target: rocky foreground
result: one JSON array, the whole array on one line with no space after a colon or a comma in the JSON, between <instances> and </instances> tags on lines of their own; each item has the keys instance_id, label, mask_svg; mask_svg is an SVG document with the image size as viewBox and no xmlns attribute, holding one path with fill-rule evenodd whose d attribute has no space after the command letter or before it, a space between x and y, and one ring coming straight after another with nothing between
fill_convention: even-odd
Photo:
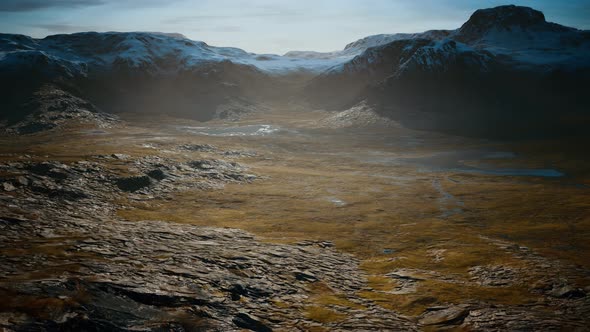
<instances>
[{"instance_id":1,"label":"rocky foreground","mask_svg":"<svg viewBox=\"0 0 590 332\"><path fill-rule=\"evenodd\" d=\"M4 194L0 198L2 204L0 258L0 294L9 300L0 304L0 326L8 330L215 330L224 331L244 329L263 331L298 327L303 330L320 325L304 318L301 313L306 297L306 289L310 283L321 282L334 289L352 294L364 288L364 277L353 257L334 251L330 242L305 242L298 245L280 245L263 243L244 231L193 226L156 221L134 223L121 221L113 213L121 206L113 202L126 200L141 201L179 190L220 188L226 182L247 182L256 179L255 175L245 173L246 168L238 163L219 160L195 160L181 165L155 156L133 160L127 155L95 156L95 160L70 163L21 161L2 164ZM373 306L370 310L351 313L349 321L338 326L343 329L376 328L414 329L415 324L393 312ZM118 176L107 164L124 164L136 175ZM178 149L211 150L211 146L182 146ZM358 304L371 305L358 297Z\"/></svg>"},{"instance_id":2,"label":"rocky foreground","mask_svg":"<svg viewBox=\"0 0 590 332\"><path fill-rule=\"evenodd\" d=\"M418 317L408 317L381 307L359 293L373 290L367 286L368 275L360 269L356 257L337 251L329 241L303 241L293 245L267 243L242 230L205 227L161 221L126 222L115 214L131 203L165 197L182 190L221 190L226 183L247 183L258 180L259 175L250 174L245 165L225 159L242 155L241 151L222 151L210 145L181 145L176 149L193 153L207 152L208 159L178 160L154 156L136 157L120 154L95 156L87 160L63 162L38 160L30 156L4 156L10 160L1 164L0 229L0 328L9 331L210 331L250 330L255 331L331 330L354 331L410 331L425 328L443 329L456 327L479 330L587 330L584 314L590 312L590 304L585 290L573 287L559 280L561 268L524 248L497 241L498 250L509 251L529 263L530 271L536 275L548 271L539 283L531 286L546 299L526 306L494 306L476 301L462 304L432 307ZM320 323L309 315L310 288L318 285L344 297L348 305L330 304L331 309L344 316L343 320ZM474 283L497 287L529 281L521 278L522 272L490 266L477 266L470 271ZM397 270L388 275L398 283L397 293L411 292L415 284L429 278L455 282L452 276L429 275L425 270ZM210 158L213 154L223 159Z\"/></svg>"}]
</instances>

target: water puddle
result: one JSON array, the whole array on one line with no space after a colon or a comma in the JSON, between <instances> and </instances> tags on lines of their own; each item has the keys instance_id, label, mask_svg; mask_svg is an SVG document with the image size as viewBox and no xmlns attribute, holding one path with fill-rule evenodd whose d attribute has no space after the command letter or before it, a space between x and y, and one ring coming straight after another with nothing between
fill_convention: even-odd
<instances>
[{"instance_id":1,"label":"water puddle","mask_svg":"<svg viewBox=\"0 0 590 332\"><path fill-rule=\"evenodd\" d=\"M328 200L332 203L337 207L342 207L348 204L344 201L335 197L328 197Z\"/></svg>"},{"instance_id":2,"label":"water puddle","mask_svg":"<svg viewBox=\"0 0 590 332\"><path fill-rule=\"evenodd\" d=\"M473 150L467 151L453 151L441 152L418 157L392 156L378 155L380 154L370 156L366 160L370 162L397 165L410 165L417 166L421 172L442 172L447 171L464 173L505 176L522 176L545 177L563 177L565 174L555 169L547 168L530 168L512 167L506 168L493 165L490 161L495 160L515 159L517 157L513 152L497 151ZM476 161L476 167L468 163Z\"/></svg>"},{"instance_id":3,"label":"water puddle","mask_svg":"<svg viewBox=\"0 0 590 332\"><path fill-rule=\"evenodd\" d=\"M89 135L105 135L110 133L108 131L102 130L93 129L91 130L84 130L80 131L81 133Z\"/></svg>"},{"instance_id":4,"label":"water puddle","mask_svg":"<svg viewBox=\"0 0 590 332\"><path fill-rule=\"evenodd\" d=\"M250 125L227 127L198 127L186 126L180 127L180 129L194 134L204 135L211 136L263 136L271 134L276 132L280 130L280 128L270 125L263 124L259 125Z\"/></svg>"},{"instance_id":5,"label":"water puddle","mask_svg":"<svg viewBox=\"0 0 590 332\"><path fill-rule=\"evenodd\" d=\"M438 201L439 208L441 212L441 217L446 218L450 217L454 215L463 213L464 202L455 198L455 196L445 190L439 180L433 180L432 183L433 188L440 194Z\"/></svg>"},{"instance_id":6,"label":"water puddle","mask_svg":"<svg viewBox=\"0 0 590 332\"><path fill-rule=\"evenodd\" d=\"M489 175L510 176L522 176L545 177L561 177L566 174L554 169L514 169L510 168L502 169L496 169L474 168L466 169L468 168L460 168L456 169L450 169L466 173L472 173Z\"/></svg>"}]
</instances>

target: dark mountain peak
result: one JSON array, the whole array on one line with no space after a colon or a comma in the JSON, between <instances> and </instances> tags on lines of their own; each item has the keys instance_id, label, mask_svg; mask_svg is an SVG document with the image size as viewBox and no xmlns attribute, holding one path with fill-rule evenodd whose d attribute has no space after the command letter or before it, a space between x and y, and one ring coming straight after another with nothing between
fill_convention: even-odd
<instances>
[{"instance_id":1,"label":"dark mountain peak","mask_svg":"<svg viewBox=\"0 0 590 332\"><path fill-rule=\"evenodd\" d=\"M477 10L472 14L470 18L458 31L460 37L467 40L471 40L479 38L488 32L493 30L508 31L518 28L525 30L530 29L541 29L548 28L553 25L546 22L544 14L539 11L529 7L510 5L506 5L497 7Z\"/></svg>"},{"instance_id":2,"label":"dark mountain peak","mask_svg":"<svg viewBox=\"0 0 590 332\"><path fill-rule=\"evenodd\" d=\"M510 5L496 7L485 9L481 9L474 12L470 18L461 28L477 28L484 29L494 27L500 27L507 28L517 26L524 28L541 24L546 23L545 17L543 13L529 7Z\"/></svg>"}]
</instances>

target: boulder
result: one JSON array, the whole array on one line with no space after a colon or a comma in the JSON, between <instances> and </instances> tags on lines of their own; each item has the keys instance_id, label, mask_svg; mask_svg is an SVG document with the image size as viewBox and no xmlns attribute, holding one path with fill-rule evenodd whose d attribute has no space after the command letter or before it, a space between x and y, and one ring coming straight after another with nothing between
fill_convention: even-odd
<instances>
[{"instance_id":1,"label":"boulder","mask_svg":"<svg viewBox=\"0 0 590 332\"><path fill-rule=\"evenodd\" d=\"M120 189L127 192L134 192L139 190L145 188L149 187L152 183L152 181L149 176L138 176L124 177L116 179L116 184L118 187Z\"/></svg>"}]
</instances>

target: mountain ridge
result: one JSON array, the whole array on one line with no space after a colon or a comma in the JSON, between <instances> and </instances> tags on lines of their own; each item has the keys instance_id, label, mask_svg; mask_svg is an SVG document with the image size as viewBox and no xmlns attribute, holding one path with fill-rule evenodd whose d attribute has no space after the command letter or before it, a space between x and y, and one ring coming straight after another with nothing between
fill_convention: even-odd
<instances>
[{"instance_id":1,"label":"mountain ridge","mask_svg":"<svg viewBox=\"0 0 590 332\"><path fill-rule=\"evenodd\" d=\"M467 126L479 116L483 119L500 114L498 122L523 122L516 127L523 127L532 109L537 109L546 123L561 105L576 117L586 118L582 87L590 82L590 32L547 22L543 13L528 7L509 5L475 11L462 26L454 30L431 30L421 33L373 35L357 40L334 52L292 51L284 55L256 54L232 47L216 47L175 34L139 32L80 33L56 35L36 39L22 35L0 34L0 73L5 109L18 109L22 101L13 96L27 96L46 83L54 84L111 112L125 111L129 109L191 117L206 120L217 114L216 107L239 100L251 105L270 99L281 101L303 99L318 108L343 110L363 101L373 106L384 116L411 118L446 118L427 125L408 122L410 126L445 131L454 116L461 120L450 131L463 134L462 126ZM465 110L475 108L471 115ZM518 107L529 110L521 112Z\"/></svg>"},{"instance_id":2,"label":"mountain ridge","mask_svg":"<svg viewBox=\"0 0 590 332\"><path fill-rule=\"evenodd\" d=\"M425 35L415 35L386 44L368 48L352 60L329 70L315 77L305 89L311 103L319 107L343 111L361 102L370 104L381 114L400 121L407 126L420 129L445 131L455 134L475 136L508 137L561 133L583 132L590 119L584 87L590 84L590 32L546 22L542 13L527 7L502 6L475 12L461 28L452 31L444 38L421 38Z\"/></svg>"}]
</instances>

